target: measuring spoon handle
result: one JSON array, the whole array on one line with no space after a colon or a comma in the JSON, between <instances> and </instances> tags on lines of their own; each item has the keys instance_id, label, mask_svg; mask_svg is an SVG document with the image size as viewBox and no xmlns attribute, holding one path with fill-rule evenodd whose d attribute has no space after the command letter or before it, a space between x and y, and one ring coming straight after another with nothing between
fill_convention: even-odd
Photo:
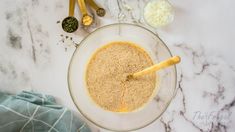
<instances>
[{"instance_id":1,"label":"measuring spoon handle","mask_svg":"<svg viewBox=\"0 0 235 132\"><path fill-rule=\"evenodd\" d=\"M81 12L83 16L86 15L87 15L87 11L86 7L85 2L84 0L78 0L78 4Z\"/></svg>"},{"instance_id":2,"label":"measuring spoon handle","mask_svg":"<svg viewBox=\"0 0 235 132\"><path fill-rule=\"evenodd\" d=\"M69 16L74 16L75 2L75 0L70 0L69 3Z\"/></svg>"}]
</instances>

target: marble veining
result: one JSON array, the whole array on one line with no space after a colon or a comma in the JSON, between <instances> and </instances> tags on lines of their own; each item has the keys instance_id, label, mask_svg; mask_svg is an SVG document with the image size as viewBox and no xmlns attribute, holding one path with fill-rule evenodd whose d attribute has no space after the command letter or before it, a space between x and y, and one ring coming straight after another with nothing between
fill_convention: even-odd
<instances>
[{"instance_id":1,"label":"marble veining","mask_svg":"<svg viewBox=\"0 0 235 132\"><path fill-rule=\"evenodd\" d=\"M205 50L202 45L198 46L198 49L195 49L183 43L184 44L176 44L173 46L182 51L183 54L187 55L190 59L192 64L191 71L185 72L183 65L179 68L181 73L179 79L178 83L179 85L177 94L180 94L182 101L182 107L179 111L179 115L187 122L193 127L199 131L227 131L227 129L231 127L230 124L234 118L231 117L233 109L235 98L234 94L229 95L229 91L234 91L234 76L226 75L226 71L227 72L234 74L234 70L225 62L222 57L218 55L212 56L208 56ZM214 87L209 88L201 90L197 95L204 100L210 100L208 105L210 106L209 110L204 113L200 110L194 111L194 115L190 117L187 113L193 112L187 109L191 109L190 106L192 107L196 104L191 105L189 104L197 102L192 100L188 95L187 86L186 81L192 81L191 85L197 83L193 81L200 77L202 78L206 77L206 79L211 79L210 83L214 84ZM169 130L169 122L168 125L165 129L166 131ZM203 82L203 80L199 80L203 83L208 83L210 82ZM194 92L199 89L194 89L193 93ZM232 85L232 87L228 85ZM190 88L194 88L193 86Z\"/></svg>"},{"instance_id":2,"label":"marble veining","mask_svg":"<svg viewBox=\"0 0 235 132\"><path fill-rule=\"evenodd\" d=\"M162 28L154 29L148 26L144 21L142 14L143 8L148 0L95 0L106 9L107 15L103 18L97 17L93 10L89 9L94 17L95 22L90 28L84 27L80 24L78 31L72 34L64 33L61 27L61 22L68 14L68 1L56 0L51 1L45 0L1 0L0 5L0 26L1 30L0 37L1 41L0 46L0 90L9 92L16 93L22 90L31 90L50 94L56 97L59 103L77 112L77 111L70 97L67 86L67 70L70 59L76 47L82 39L97 28L112 23L124 22L137 24L147 28L158 34L171 50L174 55L180 55L182 58L182 63L177 66L178 72L178 82L176 95L167 110L160 118L150 125L137 132L180 132L184 131L201 132L233 132L235 128L235 69L234 54L235 30L233 30L235 21L234 6L235 2L231 0L219 1L210 0L206 1L202 0L194 1L180 0L170 1L175 9L175 19L172 24ZM93 131L96 132L107 131L97 128L91 124ZM75 12L75 16L80 19L79 9L76 7ZM160 102L160 98L155 98L156 102Z\"/></svg>"}]
</instances>

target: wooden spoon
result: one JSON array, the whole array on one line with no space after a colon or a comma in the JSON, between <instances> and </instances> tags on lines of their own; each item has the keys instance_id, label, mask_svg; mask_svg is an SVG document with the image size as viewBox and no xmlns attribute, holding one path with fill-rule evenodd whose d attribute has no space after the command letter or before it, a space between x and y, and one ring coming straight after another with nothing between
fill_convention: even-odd
<instances>
[{"instance_id":1,"label":"wooden spoon","mask_svg":"<svg viewBox=\"0 0 235 132\"><path fill-rule=\"evenodd\" d=\"M173 56L175 57L172 57L166 60L154 65L147 68L141 71L131 74L127 76L127 79L136 78L140 76L146 75L147 74L152 73L164 68L171 66L180 62L181 60L182 59L178 56Z\"/></svg>"}]
</instances>

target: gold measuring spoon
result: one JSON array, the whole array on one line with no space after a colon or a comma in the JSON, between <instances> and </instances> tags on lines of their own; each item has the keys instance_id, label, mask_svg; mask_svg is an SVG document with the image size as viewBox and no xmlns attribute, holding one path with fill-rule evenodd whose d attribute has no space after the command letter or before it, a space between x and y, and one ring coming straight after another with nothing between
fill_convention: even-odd
<instances>
[{"instance_id":1,"label":"gold measuring spoon","mask_svg":"<svg viewBox=\"0 0 235 132\"><path fill-rule=\"evenodd\" d=\"M75 0L70 0L69 5L69 16L65 18L64 19L62 22L62 27L65 32L71 33L77 30L78 29L78 25L79 25L78 21L74 16Z\"/></svg>"},{"instance_id":2,"label":"gold measuring spoon","mask_svg":"<svg viewBox=\"0 0 235 132\"><path fill-rule=\"evenodd\" d=\"M127 79L136 78L140 76L141 76L151 73L155 72L159 70L170 66L178 63L182 60L181 59L179 56L176 56L172 57L166 60L154 65L147 68L143 70L132 74L127 76Z\"/></svg>"},{"instance_id":3,"label":"gold measuring spoon","mask_svg":"<svg viewBox=\"0 0 235 132\"><path fill-rule=\"evenodd\" d=\"M82 20L81 18L82 23L84 26L88 26L92 24L93 20L92 16L88 15L86 7L85 2L84 0L78 0L78 3L80 10L82 14Z\"/></svg>"},{"instance_id":4,"label":"gold measuring spoon","mask_svg":"<svg viewBox=\"0 0 235 132\"><path fill-rule=\"evenodd\" d=\"M103 17L106 13L105 9L98 6L94 1L95 0L86 0L89 5L93 8L95 9L97 15L101 17Z\"/></svg>"}]
</instances>

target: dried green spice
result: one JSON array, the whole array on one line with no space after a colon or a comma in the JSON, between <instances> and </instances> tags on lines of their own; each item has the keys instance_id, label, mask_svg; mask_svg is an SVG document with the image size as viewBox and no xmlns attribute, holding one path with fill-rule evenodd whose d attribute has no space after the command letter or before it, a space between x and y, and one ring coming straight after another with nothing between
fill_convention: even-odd
<instances>
[{"instance_id":1,"label":"dried green spice","mask_svg":"<svg viewBox=\"0 0 235 132\"><path fill-rule=\"evenodd\" d=\"M96 10L96 14L101 17L103 17L106 13L106 11L102 8L100 8Z\"/></svg>"},{"instance_id":2,"label":"dried green spice","mask_svg":"<svg viewBox=\"0 0 235 132\"><path fill-rule=\"evenodd\" d=\"M77 30L78 28L78 24L79 24L76 18L74 17L70 17L72 16L65 18L62 23L62 27L65 32L71 33Z\"/></svg>"}]
</instances>

